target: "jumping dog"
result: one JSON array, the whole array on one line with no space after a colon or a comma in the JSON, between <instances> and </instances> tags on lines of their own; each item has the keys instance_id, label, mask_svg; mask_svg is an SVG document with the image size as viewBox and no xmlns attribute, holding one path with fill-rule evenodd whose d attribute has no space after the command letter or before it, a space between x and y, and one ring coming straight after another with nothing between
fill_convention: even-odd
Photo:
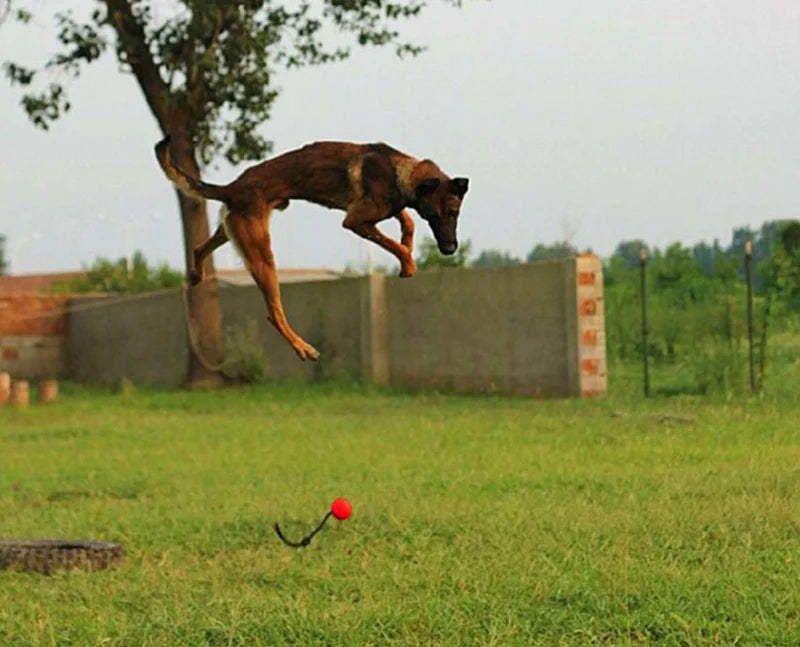
<instances>
[{"instance_id":1,"label":"jumping dog","mask_svg":"<svg viewBox=\"0 0 800 647\"><path fill-rule=\"evenodd\" d=\"M412 208L429 224L441 253L452 255L458 247L456 230L462 200L468 188L469 179L462 177L449 178L431 159L418 160L383 143L361 144L342 142L317 142L272 158L249 168L228 185L214 185L188 175L171 162L168 136L155 146L156 157L165 174L184 194L200 199L213 199L224 203L220 225L209 239L195 249L190 277L193 285L203 280L203 261L210 253L230 239L234 243L265 299L269 320L302 359L318 360L319 352L292 330L283 311L269 229L271 210L284 210L292 199L304 200L347 213L341 225L393 254L400 261L400 277L412 277L417 270L412 255L414 223L406 208ZM384 235L375 224L394 217L401 225L401 238L399 242Z\"/></svg>"}]
</instances>

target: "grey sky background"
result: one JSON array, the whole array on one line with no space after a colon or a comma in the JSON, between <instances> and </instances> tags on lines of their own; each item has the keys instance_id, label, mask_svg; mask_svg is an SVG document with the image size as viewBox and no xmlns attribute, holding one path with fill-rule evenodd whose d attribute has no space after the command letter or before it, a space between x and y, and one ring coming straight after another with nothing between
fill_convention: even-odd
<instances>
[{"instance_id":1,"label":"grey sky background","mask_svg":"<svg viewBox=\"0 0 800 647\"><path fill-rule=\"evenodd\" d=\"M272 119L261 127L279 153L317 139L384 141L417 157L432 157L447 173L470 176L472 183L461 214L460 236L471 239L474 252L494 247L523 257L536 243L565 239L607 256L622 239L642 238L652 245L719 239L727 244L733 227L800 216L800 4L795 0L611 0L601 1L475 0L459 11L434 3L403 31L411 39L430 47L420 58L398 61L389 50L356 49L347 63L282 73L277 79L282 91ZM47 134L33 128L19 105L20 93L0 80L0 226L15 273L78 269L100 255L116 258L136 247L150 259L183 267L182 242L175 195L155 163L151 146L161 137L132 76L119 74L110 55L70 85L73 110ZM366 263L365 243L340 227L342 214L298 202L273 218L273 239L279 267L341 267ZM40 64L52 50L53 33L48 16L65 5L85 9L88 3L71 0L36 0L37 20L26 28L8 23L0 31L0 58ZM228 182L246 167L221 164L204 172L209 181ZM240 267L229 244L214 254L219 267ZM396 261L374 247L373 259L395 270ZM418 220L418 240L429 232ZM394 221L383 229L396 235Z\"/></svg>"}]
</instances>

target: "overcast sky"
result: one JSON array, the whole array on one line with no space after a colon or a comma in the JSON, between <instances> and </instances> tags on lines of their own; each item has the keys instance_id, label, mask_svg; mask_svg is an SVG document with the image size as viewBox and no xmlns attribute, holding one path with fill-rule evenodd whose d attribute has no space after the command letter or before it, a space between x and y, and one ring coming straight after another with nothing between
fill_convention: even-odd
<instances>
[{"instance_id":1,"label":"overcast sky","mask_svg":"<svg viewBox=\"0 0 800 647\"><path fill-rule=\"evenodd\" d=\"M658 247L672 242L729 241L732 227L800 216L800 3L795 0L493 0L468 0L460 11L430 1L431 7L403 31L411 39L430 47L420 58L399 61L389 51L357 49L349 62L280 74L281 93L272 119L261 127L279 153L317 139L384 141L415 156L435 159L446 172L472 178L462 212L459 236L472 239L473 250L496 248L522 257L536 244L564 239L607 256L621 239L641 238ZM148 259L182 267L182 243L175 195L154 161L151 145L161 137L132 77L119 73L110 55L69 86L73 110L46 134L31 126L19 105L20 93L0 78L0 234L5 234L14 273L78 269L98 256L121 257L131 247L143 250ZM296 202L273 219L274 247L281 267L338 267L366 262L364 243L340 227L342 214ZM46 16L61 6L87 7L76 0L36 0L38 19L26 28L7 23L0 30L0 58L40 64L52 50L53 30ZM205 171L206 179L226 183L244 169L223 164ZM216 252L217 266L238 266L229 245ZM396 261L375 247L374 259L395 269ZM419 222L418 237L428 234L426 224ZM383 229L396 234L393 221Z\"/></svg>"}]
</instances>

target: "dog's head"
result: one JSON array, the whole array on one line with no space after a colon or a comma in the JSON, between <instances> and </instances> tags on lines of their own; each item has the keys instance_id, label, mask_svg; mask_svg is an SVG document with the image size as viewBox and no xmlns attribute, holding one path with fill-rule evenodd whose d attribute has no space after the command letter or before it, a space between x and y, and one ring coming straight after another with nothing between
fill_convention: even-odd
<instances>
[{"instance_id":1,"label":"dog's head","mask_svg":"<svg viewBox=\"0 0 800 647\"><path fill-rule=\"evenodd\" d=\"M413 206L422 218L427 221L433 233L441 254L452 255L458 248L457 232L457 226L462 200L468 189L469 180L463 177L451 178L444 177L430 177L419 180L415 188L415 202Z\"/></svg>"}]
</instances>

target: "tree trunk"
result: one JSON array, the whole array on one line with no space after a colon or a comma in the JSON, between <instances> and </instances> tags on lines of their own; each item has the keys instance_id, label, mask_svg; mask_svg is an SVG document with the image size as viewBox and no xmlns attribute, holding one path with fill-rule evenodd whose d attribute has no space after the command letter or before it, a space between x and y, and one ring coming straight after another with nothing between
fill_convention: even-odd
<instances>
[{"instance_id":1,"label":"tree trunk","mask_svg":"<svg viewBox=\"0 0 800 647\"><path fill-rule=\"evenodd\" d=\"M189 361L187 380L191 387L217 386L224 382L222 374L214 368L221 362L224 354L220 306L217 280L214 276L213 258L210 254L205 261L204 271L205 279L199 285L188 288L188 325L190 329ZM206 202L189 197L177 191L182 223L187 278L193 265L193 251L210 236ZM173 137L172 146L173 159L176 165L190 175L200 177L200 172L187 137Z\"/></svg>"},{"instance_id":2,"label":"tree trunk","mask_svg":"<svg viewBox=\"0 0 800 647\"><path fill-rule=\"evenodd\" d=\"M163 78L149 48L147 34L134 12L132 0L104 0L108 10L109 21L117 32L120 52L124 52L124 63L130 66L149 106L164 135L170 134L172 138L171 152L177 167L196 177L200 176L191 141L192 126L202 107L202 92L189 94L197 95L192 106L180 105L170 93L170 86ZM186 381L192 386L213 386L224 382L223 375L212 367L221 363L223 355L221 316L216 279L212 277L188 290L187 324L190 330L189 361ZM179 193L178 197L183 229L187 277L192 266L194 248L209 238L209 227L205 201L192 199ZM206 276L213 275L213 259L209 256L206 262Z\"/></svg>"}]
</instances>

